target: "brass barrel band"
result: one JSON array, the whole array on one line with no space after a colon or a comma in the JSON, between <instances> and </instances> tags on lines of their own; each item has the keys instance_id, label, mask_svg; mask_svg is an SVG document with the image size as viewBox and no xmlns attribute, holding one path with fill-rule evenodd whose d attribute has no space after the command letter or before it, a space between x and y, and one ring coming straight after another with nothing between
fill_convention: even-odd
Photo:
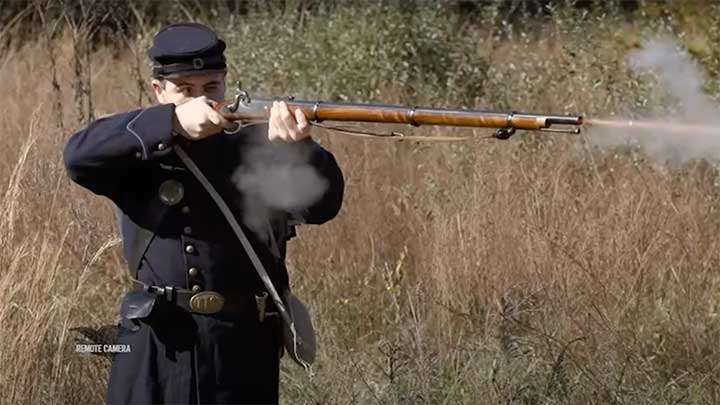
<instances>
[{"instance_id":1,"label":"brass barrel band","mask_svg":"<svg viewBox=\"0 0 720 405\"><path fill-rule=\"evenodd\" d=\"M516 112L510 112L507 116L507 122L506 126L508 127L512 127L514 117L515 113Z\"/></svg>"},{"instance_id":2,"label":"brass barrel band","mask_svg":"<svg viewBox=\"0 0 720 405\"><path fill-rule=\"evenodd\" d=\"M318 111L321 101L316 101L313 105L311 112L312 112L312 117L310 120L318 123L322 121L323 120L318 119Z\"/></svg>"},{"instance_id":3,"label":"brass barrel band","mask_svg":"<svg viewBox=\"0 0 720 405\"><path fill-rule=\"evenodd\" d=\"M416 110L417 106L413 106L412 108L408 110L407 117L407 119L410 125L417 127L421 126L420 125L415 119Z\"/></svg>"}]
</instances>

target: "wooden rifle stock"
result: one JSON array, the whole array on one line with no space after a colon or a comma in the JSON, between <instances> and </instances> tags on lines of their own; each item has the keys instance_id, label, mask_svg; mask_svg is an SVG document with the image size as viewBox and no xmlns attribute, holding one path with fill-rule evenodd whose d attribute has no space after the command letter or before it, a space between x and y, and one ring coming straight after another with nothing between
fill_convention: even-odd
<instances>
[{"instance_id":1,"label":"wooden rifle stock","mask_svg":"<svg viewBox=\"0 0 720 405\"><path fill-rule=\"evenodd\" d=\"M491 128L499 129L495 136L502 139L508 139L516 129L578 134L583 121L582 116L550 115L528 113L502 112L433 108L378 104L335 103L316 101L303 101L290 98L285 100L292 114L298 109L302 111L309 121L318 123L325 121L407 124L415 126L428 125ZM244 123L268 120L273 102L281 99L250 99L246 92L240 91L233 101L226 101L218 104L216 108L225 119ZM554 128L558 124L562 128Z\"/></svg>"}]
</instances>

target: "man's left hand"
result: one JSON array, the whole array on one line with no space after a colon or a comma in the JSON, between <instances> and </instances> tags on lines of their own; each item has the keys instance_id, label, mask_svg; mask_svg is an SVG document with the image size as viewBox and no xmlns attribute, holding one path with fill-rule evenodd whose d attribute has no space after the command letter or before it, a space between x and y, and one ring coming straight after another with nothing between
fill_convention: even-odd
<instances>
[{"instance_id":1,"label":"man's left hand","mask_svg":"<svg viewBox=\"0 0 720 405\"><path fill-rule=\"evenodd\" d=\"M310 124L304 114L300 109L296 109L294 116L290 111L287 104L283 101L274 101L270 112L268 138L272 142L281 142L290 143L300 141L309 137L311 128Z\"/></svg>"}]
</instances>

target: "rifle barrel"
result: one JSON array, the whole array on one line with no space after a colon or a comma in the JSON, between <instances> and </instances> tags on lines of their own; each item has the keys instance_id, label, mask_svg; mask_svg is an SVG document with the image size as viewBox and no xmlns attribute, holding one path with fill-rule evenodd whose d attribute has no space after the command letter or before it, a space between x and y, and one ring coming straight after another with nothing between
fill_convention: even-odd
<instances>
[{"instance_id":1,"label":"rifle barrel","mask_svg":"<svg viewBox=\"0 0 720 405\"><path fill-rule=\"evenodd\" d=\"M494 128L511 128L527 130L539 130L556 125L580 126L583 121L582 116L548 115L529 113L501 112L419 107L413 107L397 105L341 103L334 103L317 101L285 100L292 114L299 108L311 122L331 121L410 124L415 126L428 125ZM230 101L222 103L216 107L225 118L232 121L268 120L274 99L253 99L252 101L239 103Z\"/></svg>"}]
</instances>

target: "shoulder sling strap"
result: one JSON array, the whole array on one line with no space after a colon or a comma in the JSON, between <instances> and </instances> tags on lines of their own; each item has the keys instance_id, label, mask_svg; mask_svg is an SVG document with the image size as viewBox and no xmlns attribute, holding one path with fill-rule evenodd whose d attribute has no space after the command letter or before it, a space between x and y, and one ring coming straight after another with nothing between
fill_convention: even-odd
<instances>
[{"instance_id":1,"label":"shoulder sling strap","mask_svg":"<svg viewBox=\"0 0 720 405\"><path fill-rule=\"evenodd\" d=\"M212 198L228 222L243 247L248 255L258 275L265 286L283 320L292 333L294 344L294 357L300 365L309 371L310 365L301 359L297 352L297 346L303 342L298 342L299 337L295 329L294 323L263 265L242 229L228 206L216 190L185 151L176 143L173 147L176 153L183 162L202 185Z\"/></svg>"}]
</instances>

